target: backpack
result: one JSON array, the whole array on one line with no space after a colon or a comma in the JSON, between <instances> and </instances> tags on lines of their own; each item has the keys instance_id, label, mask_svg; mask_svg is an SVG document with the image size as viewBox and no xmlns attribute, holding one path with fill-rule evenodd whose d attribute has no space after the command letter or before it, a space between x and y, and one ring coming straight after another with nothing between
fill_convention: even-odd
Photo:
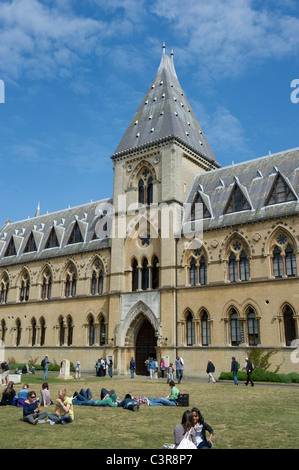
<instances>
[{"instance_id":1,"label":"backpack","mask_svg":"<svg viewBox=\"0 0 299 470\"><path fill-rule=\"evenodd\" d=\"M46 363L44 358L41 362L41 366L44 367L45 367Z\"/></svg>"},{"instance_id":2,"label":"backpack","mask_svg":"<svg viewBox=\"0 0 299 470\"><path fill-rule=\"evenodd\" d=\"M238 370L240 369L240 363L239 365L238 361L236 365Z\"/></svg>"}]
</instances>

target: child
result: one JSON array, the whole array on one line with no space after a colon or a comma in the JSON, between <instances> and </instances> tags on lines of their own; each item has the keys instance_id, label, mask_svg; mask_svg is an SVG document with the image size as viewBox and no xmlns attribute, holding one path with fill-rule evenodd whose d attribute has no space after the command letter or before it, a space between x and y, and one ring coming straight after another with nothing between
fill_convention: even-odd
<instances>
[{"instance_id":1,"label":"child","mask_svg":"<svg viewBox=\"0 0 299 470\"><path fill-rule=\"evenodd\" d=\"M171 362L167 370L167 383L169 383L169 381L173 381L173 376L174 370L173 365Z\"/></svg>"}]
</instances>

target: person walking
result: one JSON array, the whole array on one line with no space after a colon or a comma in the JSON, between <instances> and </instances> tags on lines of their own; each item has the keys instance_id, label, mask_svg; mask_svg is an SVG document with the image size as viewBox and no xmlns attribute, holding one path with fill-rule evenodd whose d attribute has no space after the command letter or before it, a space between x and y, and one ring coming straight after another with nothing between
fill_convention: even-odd
<instances>
[{"instance_id":1,"label":"person walking","mask_svg":"<svg viewBox=\"0 0 299 470\"><path fill-rule=\"evenodd\" d=\"M240 365L236 360L234 356L232 358L231 368L231 372L233 373L234 384L237 385L238 385L238 382L237 373L240 366Z\"/></svg>"},{"instance_id":2,"label":"person walking","mask_svg":"<svg viewBox=\"0 0 299 470\"><path fill-rule=\"evenodd\" d=\"M77 361L77 363L75 369L75 379L80 379L81 377L81 370L80 361Z\"/></svg>"},{"instance_id":3,"label":"person walking","mask_svg":"<svg viewBox=\"0 0 299 470\"><path fill-rule=\"evenodd\" d=\"M130 369L131 379L135 378L134 377L136 366L136 362L135 362L133 357L131 357L129 368Z\"/></svg>"},{"instance_id":4,"label":"person walking","mask_svg":"<svg viewBox=\"0 0 299 470\"><path fill-rule=\"evenodd\" d=\"M164 358L161 359L160 367L161 371L161 376L163 380L164 378L164 374L165 368L166 370Z\"/></svg>"},{"instance_id":5,"label":"person walking","mask_svg":"<svg viewBox=\"0 0 299 470\"><path fill-rule=\"evenodd\" d=\"M48 355L45 355L44 359L43 359L41 364L43 368L43 376L42 380L45 381L47 380L47 374L49 366L49 364L51 364L50 360L48 359Z\"/></svg>"},{"instance_id":6,"label":"person walking","mask_svg":"<svg viewBox=\"0 0 299 470\"><path fill-rule=\"evenodd\" d=\"M209 379L208 382L209 384L211 380L213 382L211 383L216 383L216 381L214 377L213 378L213 374L215 371L215 367L211 360L209 358L207 365L206 373L209 375Z\"/></svg>"},{"instance_id":7,"label":"person walking","mask_svg":"<svg viewBox=\"0 0 299 470\"><path fill-rule=\"evenodd\" d=\"M113 376L113 361L111 357L109 360L108 366L108 370L110 378L114 377Z\"/></svg>"},{"instance_id":8,"label":"person walking","mask_svg":"<svg viewBox=\"0 0 299 470\"><path fill-rule=\"evenodd\" d=\"M155 362L153 358L150 358L150 360L148 364L148 367L150 375L150 379L152 380L154 375L154 373L156 369L156 367Z\"/></svg>"},{"instance_id":9,"label":"person walking","mask_svg":"<svg viewBox=\"0 0 299 470\"><path fill-rule=\"evenodd\" d=\"M176 375L178 383L179 384L180 384L183 377L184 364L183 360L179 354L176 359L174 365L175 365Z\"/></svg>"},{"instance_id":10,"label":"person walking","mask_svg":"<svg viewBox=\"0 0 299 470\"><path fill-rule=\"evenodd\" d=\"M248 357L246 357L245 362L245 364L242 370L246 369L247 375L247 380L245 384L247 386L250 381L252 387L254 384L252 380L251 375L254 369L252 362L250 361Z\"/></svg>"}]
</instances>

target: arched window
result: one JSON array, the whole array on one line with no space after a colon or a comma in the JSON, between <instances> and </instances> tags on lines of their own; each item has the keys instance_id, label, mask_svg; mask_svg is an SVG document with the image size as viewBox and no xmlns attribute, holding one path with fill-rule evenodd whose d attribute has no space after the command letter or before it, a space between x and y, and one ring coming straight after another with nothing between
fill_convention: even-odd
<instances>
[{"instance_id":1,"label":"arched window","mask_svg":"<svg viewBox=\"0 0 299 470\"><path fill-rule=\"evenodd\" d=\"M88 324L88 328L89 342L89 346L91 346L95 344L95 330L94 319L92 315L89 317Z\"/></svg>"},{"instance_id":2,"label":"arched window","mask_svg":"<svg viewBox=\"0 0 299 470\"><path fill-rule=\"evenodd\" d=\"M66 274L65 287L65 297L75 297L76 295L77 279L74 266L72 264L68 269Z\"/></svg>"},{"instance_id":3,"label":"arched window","mask_svg":"<svg viewBox=\"0 0 299 470\"><path fill-rule=\"evenodd\" d=\"M204 311L201 316L201 340L202 346L209 346L210 344L210 325L208 321L208 315L206 311Z\"/></svg>"},{"instance_id":4,"label":"arched window","mask_svg":"<svg viewBox=\"0 0 299 470\"><path fill-rule=\"evenodd\" d=\"M73 341L73 321L71 316L69 315L67 318L67 346L71 346Z\"/></svg>"},{"instance_id":5,"label":"arched window","mask_svg":"<svg viewBox=\"0 0 299 470\"><path fill-rule=\"evenodd\" d=\"M34 346L35 346L36 342L36 331L37 333L36 326L36 321L34 317L31 322L31 345Z\"/></svg>"},{"instance_id":6,"label":"arched window","mask_svg":"<svg viewBox=\"0 0 299 470\"><path fill-rule=\"evenodd\" d=\"M44 346L45 342L45 336L46 330L45 323L45 319L42 317L40 320L40 346Z\"/></svg>"},{"instance_id":7,"label":"arched window","mask_svg":"<svg viewBox=\"0 0 299 470\"><path fill-rule=\"evenodd\" d=\"M30 285L30 281L29 276L26 272L22 277L21 279L20 292L20 301L28 301L29 299Z\"/></svg>"},{"instance_id":8,"label":"arched window","mask_svg":"<svg viewBox=\"0 0 299 470\"><path fill-rule=\"evenodd\" d=\"M288 245L285 251L285 259L286 275L289 277L296 276L297 272L296 263L296 259L293 248L288 244Z\"/></svg>"},{"instance_id":9,"label":"arched window","mask_svg":"<svg viewBox=\"0 0 299 470\"><path fill-rule=\"evenodd\" d=\"M102 345L106 344L106 326L103 318L101 318L100 323L100 346L104 346Z\"/></svg>"},{"instance_id":10,"label":"arched window","mask_svg":"<svg viewBox=\"0 0 299 470\"><path fill-rule=\"evenodd\" d=\"M200 260L199 269L199 276L200 284L202 285L206 285L207 283L207 267L205 258L202 256Z\"/></svg>"},{"instance_id":11,"label":"arched window","mask_svg":"<svg viewBox=\"0 0 299 470\"><path fill-rule=\"evenodd\" d=\"M21 341L21 322L19 318L16 321L16 346L19 346Z\"/></svg>"},{"instance_id":12,"label":"arched window","mask_svg":"<svg viewBox=\"0 0 299 470\"><path fill-rule=\"evenodd\" d=\"M64 345L65 341L65 327L63 317L59 317L58 323L59 325L59 345L62 346Z\"/></svg>"},{"instance_id":13,"label":"arched window","mask_svg":"<svg viewBox=\"0 0 299 470\"><path fill-rule=\"evenodd\" d=\"M137 291L138 289L138 262L134 259L134 260L132 264L132 291Z\"/></svg>"},{"instance_id":14,"label":"arched window","mask_svg":"<svg viewBox=\"0 0 299 470\"><path fill-rule=\"evenodd\" d=\"M1 322L1 342L2 340L4 344L5 340L5 337L6 331L7 327L6 329L6 323L4 319L2 319Z\"/></svg>"},{"instance_id":15,"label":"arched window","mask_svg":"<svg viewBox=\"0 0 299 470\"><path fill-rule=\"evenodd\" d=\"M1 304L9 302L8 301L9 281L8 276L5 275L1 283L0 300L0 302Z\"/></svg>"},{"instance_id":16,"label":"arched window","mask_svg":"<svg viewBox=\"0 0 299 470\"><path fill-rule=\"evenodd\" d=\"M157 257L155 257L153 261L152 274L152 288L154 289L158 289L159 287L159 261Z\"/></svg>"},{"instance_id":17,"label":"arched window","mask_svg":"<svg viewBox=\"0 0 299 470\"><path fill-rule=\"evenodd\" d=\"M103 274L102 265L101 263L97 261L94 265L93 267L91 283L91 293L92 295L101 294L103 293Z\"/></svg>"},{"instance_id":18,"label":"arched window","mask_svg":"<svg viewBox=\"0 0 299 470\"><path fill-rule=\"evenodd\" d=\"M138 202L145 205L148 205L153 203L153 179L151 174L148 168L144 169L139 180L138 185Z\"/></svg>"},{"instance_id":19,"label":"arched window","mask_svg":"<svg viewBox=\"0 0 299 470\"><path fill-rule=\"evenodd\" d=\"M292 309L288 306L284 309L283 316L284 326L285 338L285 342L286 346L290 346L293 340L297 338L295 321Z\"/></svg>"},{"instance_id":20,"label":"arched window","mask_svg":"<svg viewBox=\"0 0 299 470\"><path fill-rule=\"evenodd\" d=\"M259 336L259 323L255 313L253 309L251 308L250 308L247 315L247 322L248 338L248 342L250 346L255 346L259 344L260 343Z\"/></svg>"},{"instance_id":21,"label":"arched window","mask_svg":"<svg viewBox=\"0 0 299 470\"><path fill-rule=\"evenodd\" d=\"M249 263L245 252L242 250L239 261L239 265L240 279L241 281L245 281L249 280Z\"/></svg>"},{"instance_id":22,"label":"arched window","mask_svg":"<svg viewBox=\"0 0 299 470\"><path fill-rule=\"evenodd\" d=\"M281 250L276 246L273 251L273 273L276 278L279 278L283 276L284 272L283 259L281 255Z\"/></svg>"},{"instance_id":23,"label":"arched window","mask_svg":"<svg viewBox=\"0 0 299 470\"><path fill-rule=\"evenodd\" d=\"M142 263L142 290L147 290L149 287L149 274L148 261L145 257Z\"/></svg>"},{"instance_id":24,"label":"arched window","mask_svg":"<svg viewBox=\"0 0 299 470\"><path fill-rule=\"evenodd\" d=\"M51 274L49 270L47 270L44 274L42 280L42 291L41 296L42 300L50 299L51 297L52 283L52 279Z\"/></svg>"},{"instance_id":25,"label":"arched window","mask_svg":"<svg viewBox=\"0 0 299 470\"><path fill-rule=\"evenodd\" d=\"M231 345L234 346L238 346L242 341L242 334L240 321L237 313L235 309L232 309L232 312L230 316L230 320L231 340Z\"/></svg>"},{"instance_id":26,"label":"arched window","mask_svg":"<svg viewBox=\"0 0 299 470\"><path fill-rule=\"evenodd\" d=\"M229 278L230 282L236 282L238 279L238 264L236 259L236 255L233 253L231 253L229 259Z\"/></svg>"},{"instance_id":27,"label":"arched window","mask_svg":"<svg viewBox=\"0 0 299 470\"><path fill-rule=\"evenodd\" d=\"M190 264L190 285L192 286L196 286L198 282L198 276L196 262L195 258L192 257Z\"/></svg>"},{"instance_id":28,"label":"arched window","mask_svg":"<svg viewBox=\"0 0 299 470\"><path fill-rule=\"evenodd\" d=\"M188 312L186 318L187 337L187 346L192 346L194 343L194 327L193 318L191 312Z\"/></svg>"}]
</instances>

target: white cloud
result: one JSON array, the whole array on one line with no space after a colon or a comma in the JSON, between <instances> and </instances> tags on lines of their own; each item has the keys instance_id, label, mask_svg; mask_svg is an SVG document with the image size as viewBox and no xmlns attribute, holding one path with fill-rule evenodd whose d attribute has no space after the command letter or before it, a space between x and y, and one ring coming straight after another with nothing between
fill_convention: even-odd
<instances>
[{"instance_id":1,"label":"white cloud","mask_svg":"<svg viewBox=\"0 0 299 470\"><path fill-rule=\"evenodd\" d=\"M262 61L269 58L279 59L287 55L297 54L299 45L299 19L293 14L280 11L270 7L276 2L254 2L247 0L211 0L207 2L203 0L185 0L183 9L181 0L173 0L170 6L167 2L155 1L152 6L152 12L162 18L171 20L174 32L180 36L179 42L184 43L184 61L189 62L199 61L199 68L210 74L215 78L226 76L235 76L243 72L251 65L258 61Z\"/></svg>"}]
</instances>

